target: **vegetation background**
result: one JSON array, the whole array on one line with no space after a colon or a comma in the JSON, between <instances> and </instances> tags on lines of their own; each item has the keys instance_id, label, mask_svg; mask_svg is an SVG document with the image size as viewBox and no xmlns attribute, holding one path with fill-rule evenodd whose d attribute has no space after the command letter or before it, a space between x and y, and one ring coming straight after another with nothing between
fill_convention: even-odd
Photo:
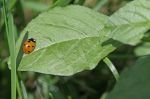
<instances>
[{"instance_id":1,"label":"vegetation background","mask_svg":"<svg viewBox=\"0 0 150 99\"><path fill-rule=\"evenodd\" d=\"M89 70L78 73L72 76L57 76L31 72L23 72L19 73L19 81L22 89L23 97L29 97L26 99L107 99L106 96L108 96L108 99L141 99L143 98L136 98L133 96L146 97L144 99L149 99L150 95L146 95L150 90L150 79L148 71L146 73L146 69L150 71L150 56L145 56L142 60L138 58L145 55L150 54L150 35L148 30L144 37L140 43L134 46L124 45L118 48L115 51L108 55L109 59L113 62L120 75L123 71L123 75L121 75L120 83L115 88L116 91L114 91L114 87L116 84L116 80L113 75L109 67L101 60L98 65L93 70ZM17 28L18 33L15 38L18 38L19 34L30 21L37 16L43 11L47 9L47 8L55 3L58 0L12 0L11 4L15 24ZM8 45L6 32L5 30L4 19L2 15L2 0L0 0L0 99L11 99L11 86L10 82L11 80L10 71L8 68L7 62L9 54L9 50ZM76 4L88 7L99 12L109 16L111 15L120 8L133 0L69 0L69 2L65 5ZM145 66L144 69L133 68L132 69L133 65ZM127 71L126 67L127 68L132 70ZM125 97L123 98L119 98L119 96ZM143 79L139 79L140 76ZM135 90L133 86L136 86ZM142 83L138 80L143 81ZM128 96L130 98L125 98ZM108 93L113 92L110 94ZM132 84L129 83L132 82Z\"/></svg>"}]
</instances>

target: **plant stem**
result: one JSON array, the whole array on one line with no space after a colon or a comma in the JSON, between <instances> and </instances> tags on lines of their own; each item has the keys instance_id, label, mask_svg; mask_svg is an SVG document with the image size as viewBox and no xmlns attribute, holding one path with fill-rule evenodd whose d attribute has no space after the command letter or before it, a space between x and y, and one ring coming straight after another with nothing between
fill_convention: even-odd
<instances>
[{"instance_id":1,"label":"plant stem","mask_svg":"<svg viewBox=\"0 0 150 99\"><path fill-rule=\"evenodd\" d=\"M116 80L117 81L118 81L119 75L119 74L117 70L111 61L106 57L106 58L102 60L107 64L107 65L111 71Z\"/></svg>"},{"instance_id":2,"label":"plant stem","mask_svg":"<svg viewBox=\"0 0 150 99\"><path fill-rule=\"evenodd\" d=\"M6 3L5 0L3 0L3 10L5 22L7 36L9 48L11 62L10 66L11 64L11 99L16 99L16 57L15 44L14 25L13 21L13 17L10 11L8 13L8 8Z\"/></svg>"},{"instance_id":3,"label":"plant stem","mask_svg":"<svg viewBox=\"0 0 150 99\"><path fill-rule=\"evenodd\" d=\"M12 95L12 99L16 99L16 53L15 49L16 51L15 46L15 36L13 24L13 18L12 14L9 14L9 19L8 17L9 20L7 21L11 23L9 23L10 25L9 33L10 43L11 41L10 48L11 50L10 51L11 65L11 89L12 87L11 91Z\"/></svg>"},{"instance_id":4,"label":"plant stem","mask_svg":"<svg viewBox=\"0 0 150 99\"><path fill-rule=\"evenodd\" d=\"M19 99L22 99L22 94L20 86L18 79L18 76L16 80L17 80L17 88Z\"/></svg>"},{"instance_id":5,"label":"plant stem","mask_svg":"<svg viewBox=\"0 0 150 99\"><path fill-rule=\"evenodd\" d=\"M107 3L108 0L99 0L97 4L96 4L94 8L93 6L93 10L94 10L98 11L103 5Z\"/></svg>"},{"instance_id":6,"label":"plant stem","mask_svg":"<svg viewBox=\"0 0 150 99\"><path fill-rule=\"evenodd\" d=\"M21 81L21 86L23 97L23 99L28 99L28 98L25 86L24 85L23 81Z\"/></svg>"},{"instance_id":7,"label":"plant stem","mask_svg":"<svg viewBox=\"0 0 150 99\"><path fill-rule=\"evenodd\" d=\"M54 97L52 93L49 93L50 99L54 99Z\"/></svg>"}]
</instances>

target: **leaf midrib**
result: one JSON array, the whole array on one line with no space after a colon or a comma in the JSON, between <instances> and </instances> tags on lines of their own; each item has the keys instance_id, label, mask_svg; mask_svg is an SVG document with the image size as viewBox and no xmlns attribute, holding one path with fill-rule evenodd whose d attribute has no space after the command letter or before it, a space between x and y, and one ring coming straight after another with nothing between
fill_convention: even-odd
<instances>
[{"instance_id":1,"label":"leaf midrib","mask_svg":"<svg viewBox=\"0 0 150 99\"><path fill-rule=\"evenodd\" d=\"M49 47L56 44L67 42L75 40L79 40L78 42L82 41L81 40L81 39L71 39L71 40L64 41L52 44L48 46L47 47ZM37 58L38 60L34 61L34 63L33 62L25 66L18 66L20 67L24 67L29 66L35 63L36 62L41 58L39 57ZM99 36L91 36L93 37L89 37L81 38L83 39L92 38L99 38ZM46 49L46 47L43 47L44 48L42 48L38 50L37 51L41 50L43 50L43 51L42 53L46 52L45 51L47 51L42 49ZM34 54L36 51L32 52L31 54ZM18 68L18 70L21 70L21 68ZM24 58L27 57L29 56L24 56ZM43 54L39 55L41 56Z\"/></svg>"}]
</instances>

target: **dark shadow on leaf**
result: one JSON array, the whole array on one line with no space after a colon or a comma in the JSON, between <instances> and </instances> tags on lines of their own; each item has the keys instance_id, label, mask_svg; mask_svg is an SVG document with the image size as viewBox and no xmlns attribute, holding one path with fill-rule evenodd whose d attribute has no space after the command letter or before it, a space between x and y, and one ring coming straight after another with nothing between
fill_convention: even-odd
<instances>
[{"instance_id":1,"label":"dark shadow on leaf","mask_svg":"<svg viewBox=\"0 0 150 99\"><path fill-rule=\"evenodd\" d=\"M25 34L25 36L24 36L22 41L21 44L20 48L19 49L19 53L18 53L16 65L19 66L21 60L23 56L23 54L24 54L22 49L25 41L27 40L28 36L28 30Z\"/></svg>"},{"instance_id":2,"label":"dark shadow on leaf","mask_svg":"<svg viewBox=\"0 0 150 99\"><path fill-rule=\"evenodd\" d=\"M114 40L110 38L111 39L109 39L106 41L102 43L102 46L110 45L110 44L117 48L118 47L119 47L123 44L121 42Z\"/></svg>"}]
</instances>

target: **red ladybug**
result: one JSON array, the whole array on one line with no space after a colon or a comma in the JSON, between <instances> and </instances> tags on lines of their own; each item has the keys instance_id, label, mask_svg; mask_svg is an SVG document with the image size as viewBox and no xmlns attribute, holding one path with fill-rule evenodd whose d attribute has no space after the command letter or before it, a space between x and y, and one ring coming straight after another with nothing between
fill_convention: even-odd
<instances>
[{"instance_id":1,"label":"red ladybug","mask_svg":"<svg viewBox=\"0 0 150 99\"><path fill-rule=\"evenodd\" d=\"M35 50L36 44L36 40L32 38L29 39L24 42L23 51L25 54L29 54L29 53L33 52L34 48Z\"/></svg>"}]
</instances>

